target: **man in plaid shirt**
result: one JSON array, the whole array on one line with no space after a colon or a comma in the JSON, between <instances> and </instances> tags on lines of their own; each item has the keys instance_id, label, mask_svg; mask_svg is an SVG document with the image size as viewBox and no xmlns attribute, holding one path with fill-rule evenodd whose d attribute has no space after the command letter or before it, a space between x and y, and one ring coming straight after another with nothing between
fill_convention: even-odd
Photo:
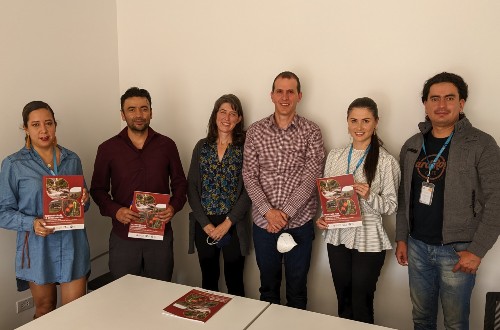
<instances>
[{"instance_id":1,"label":"man in plaid shirt","mask_svg":"<svg viewBox=\"0 0 500 330\"><path fill-rule=\"evenodd\" d=\"M243 176L245 186L252 201L253 237L257 262L260 272L261 285L260 289L260 299L272 303L279 304L283 262L285 266L286 290L287 306L305 309L307 302L307 275L309 270L314 232L312 220L317 211L316 185L315 180L321 176L325 154L320 126L296 114L296 107L302 97L299 78L292 72L284 71L277 76L272 84L271 99L275 106L275 113L253 124L248 128L244 151ZM280 253L277 249L277 239L284 232L291 234L298 245L286 253Z\"/></svg>"}]
</instances>

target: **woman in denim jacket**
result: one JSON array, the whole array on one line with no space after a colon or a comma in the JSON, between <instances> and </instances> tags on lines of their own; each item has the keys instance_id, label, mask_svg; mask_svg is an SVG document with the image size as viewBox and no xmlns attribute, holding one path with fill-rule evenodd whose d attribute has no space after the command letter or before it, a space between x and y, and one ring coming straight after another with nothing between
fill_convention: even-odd
<instances>
[{"instance_id":1,"label":"woman in denim jacket","mask_svg":"<svg viewBox=\"0 0 500 330\"><path fill-rule=\"evenodd\" d=\"M35 319L55 309L57 302L56 283L61 285L61 301L63 305L84 295L86 291L87 274L90 270L89 247L85 229L55 231L47 227L43 219L42 177L52 175L83 175L80 158L73 152L58 145L56 139L56 123L53 111L49 105L41 101L32 101L25 106L22 113L23 121L23 128L26 133L26 144L22 149L3 160L0 173L0 227L17 231L16 274L19 292L30 288L34 300L35 308ZM87 189L83 188L82 200L85 204L85 211L90 206Z\"/></svg>"}]
</instances>

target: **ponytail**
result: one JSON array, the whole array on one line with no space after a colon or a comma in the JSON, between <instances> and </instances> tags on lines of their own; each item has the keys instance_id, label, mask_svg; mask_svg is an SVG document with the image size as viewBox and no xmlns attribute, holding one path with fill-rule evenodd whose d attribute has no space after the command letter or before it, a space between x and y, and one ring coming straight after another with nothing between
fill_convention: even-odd
<instances>
[{"instance_id":1,"label":"ponytail","mask_svg":"<svg viewBox=\"0 0 500 330\"><path fill-rule=\"evenodd\" d=\"M378 137L375 130L371 138L371 145L365 160L364 167L364 173L366 177L368 185L371 186L372 181L374 180L377 167L379 158L379 153L380 147L384 144Z\"/></svg>"}]
</instances>

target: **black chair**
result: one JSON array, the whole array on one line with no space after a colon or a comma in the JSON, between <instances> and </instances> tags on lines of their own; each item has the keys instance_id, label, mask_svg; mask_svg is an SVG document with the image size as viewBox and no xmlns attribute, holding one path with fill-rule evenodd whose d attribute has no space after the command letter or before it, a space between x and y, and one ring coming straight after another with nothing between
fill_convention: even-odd
<instances>
[{"instance_id":1,"label":"black chair","mask_svg":"<svg viewBox=\"0 0 500 330\"><path fill-rule=\"evenodd\" d=\"M488 292L486 295L485 313L484 326L484 330L500 330L500 292Z\"/></svg>"}]
</instances>

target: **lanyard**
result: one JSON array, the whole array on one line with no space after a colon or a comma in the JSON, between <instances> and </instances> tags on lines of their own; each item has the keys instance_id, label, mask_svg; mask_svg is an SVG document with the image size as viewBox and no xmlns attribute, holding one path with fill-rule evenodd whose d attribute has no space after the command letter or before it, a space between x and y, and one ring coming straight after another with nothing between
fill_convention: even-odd
<instances>
[{"instance_id":1,"label":"lanyard","mask_svg":"<svg viewBox=\"0 0 500 330\"><path fill-rule=\"evenodd\" d=\"M371 143L366 149L363 155L359 160L352 174L354 174L359 167L362 163L366 156L368 152L371 147ZM348 156L348 161L346 174L350 174L350 165L352 154L353 149L353 145L351 143L351 145Z\"/></svg>"},{"instance_id":2,"label":"lanyard","mask_svg":"<svg viewBox=\"0 0 500 330\"><path fill-rule=\"evenodd\" d=\"M425 139L422 144L422 148L426 157L426 162L427 160L429 170L428 171L427 178L427 182L429 182L429 179L431 172L435 166L436 163L439 158L450 142L453 135L454 135L454 131L453 131L446 140L439 152L434 159L432 163L429 162L429 159L426 151L425 144Z\"/></svg>"},{"instance_id":3,"label":"lanyard","mask_svg":"<svg viewBox=\"0 0 500 330\"><path fill-rule=\"evenodd\" d=\"M58 167L57 163L56 152L55 145L53 148L53 161L54 167L52 170L49 166L49 170L52 175L57 175L58 171ZM41 160L41 158L37 151L33 148L31 149L36 153ZM43 160L42 161L43 163Z\"/></svg>"},{"instance_id":4,"label":"lanyard","mask_svg":"<svg viewBox=\"0 0 500 330\"><path fill-rule=\"evenodd\" d=\"M53 165L54 163L53 169L50 169L51 174L53 175L57 175L58 173L58 168L56 154L56 149L54 145L53 152Z\"/></svg>"}]
</instances>

